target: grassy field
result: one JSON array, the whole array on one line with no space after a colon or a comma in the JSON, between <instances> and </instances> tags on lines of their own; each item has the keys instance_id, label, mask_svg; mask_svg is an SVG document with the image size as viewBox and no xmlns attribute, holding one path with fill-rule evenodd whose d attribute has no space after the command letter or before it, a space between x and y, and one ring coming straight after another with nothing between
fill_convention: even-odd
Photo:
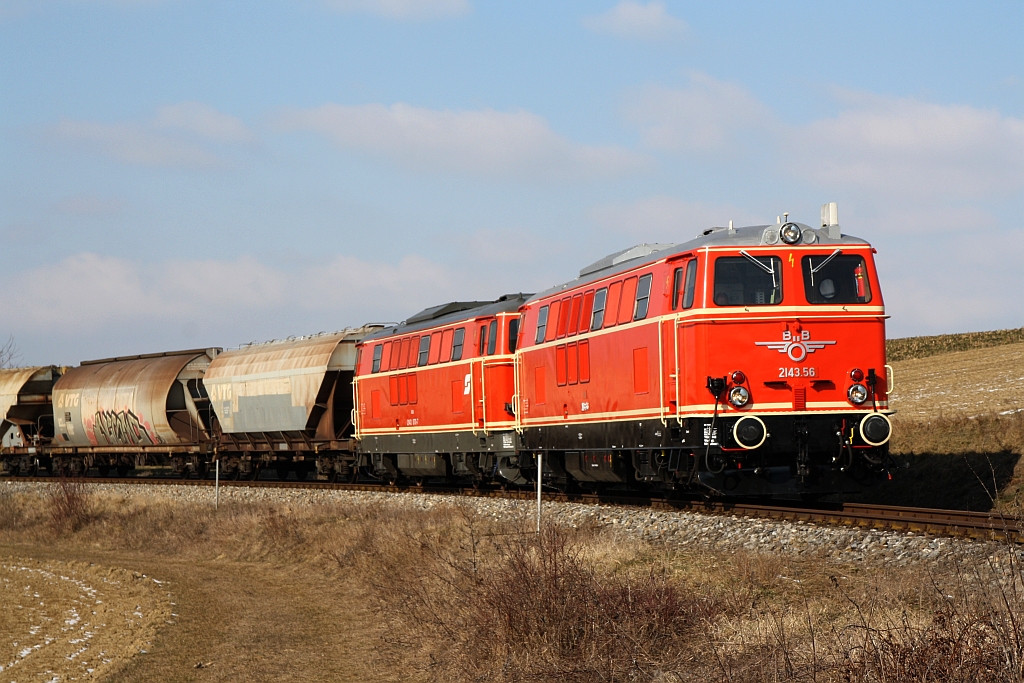
<instances>
[{"instance_id":1,"label":"grassy field","mask_svg":"<svg viewBox=\"0 0 1024 683\"><path fill-rule=\"evenodd\" d=\"M211 506L80 493L83 503L70 521L59 510L60 500L0 493L0 556L37 568L90 567L93 575L125 576L123 566L159 579L175 609L140 655L130 644L106 672L76 673L77 680L144 681L412 680L433 681L893 681L1017 681L1024 665L1024 591L1011 549L1000 555L1002 563L950 563L915 571L741 552L677 551L617 537L605 529L549 528L537 538L527 519L482 517L465 507L399 512L370 505L288 506L234 503L214 512ZM51 680L57 669L26 657L10 680Z\"/></svg>"}]
</instances>

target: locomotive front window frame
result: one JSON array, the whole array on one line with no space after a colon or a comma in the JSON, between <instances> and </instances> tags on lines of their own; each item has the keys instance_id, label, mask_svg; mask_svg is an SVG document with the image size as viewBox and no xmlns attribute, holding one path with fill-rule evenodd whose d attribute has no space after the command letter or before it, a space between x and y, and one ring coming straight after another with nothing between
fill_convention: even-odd
<instances>
[{"instance_id":1,"label":"locomotive front window frame","mask_svg":"<svg viewBox=\"0 0 1024 683\"><path fill-rule=\"evenodd\" d=\"M496 349L498 333L497 328L497 320L494 319L489 322L488 331L489 337L487 345L487 356L494 355Z\"/></svg>"},{"instance_id":2,"label":"locomotive front window frame","mask_svg":"<svg viewBox=\"0 0 1024 683\"><path fill-rule=\"evenodd\" d=\"M671 310L678 310L681 302L683 291L683 282L684 268L681 266L674 269L672 283Z\"/></svg>"},{"instance_id":3,"label":"locomotive front window frame","mask_svg":"<svg viewBox=\"0 0 1024 683\"><path fill-rule=\"evenodd\" d=\"M741 251L741 256L719 256L715 262L713 300L716 306L757 306L781 304L783 299L782 274L782 260L779 256L769 255L756 257Z\"/></svg>"},{"instance_id":4,"label":"locomotive front window frame","mask_svg":"<svg viewBox=\"0 0 1024 683\"><path fill-rule=\"evenodd\" d=\"M371 372L375 373L379 372L383 353L383 344L376 344L374 347Z\"/></svg>"},{"instance_id":5,"label":"locomotive front window frame","mask_svg":"<svg viewBox=\"0 0 1024 683\"><path fill-rule=\"evenodd\" d=\"M544 342L549 312L549 306L546 305L539 308L537 326L535 337L535 344L540 344Z\"/></svg>"},{"instance_id":6,"label":"locomotive front window frame","mask_svg":"<svg viewBox=\"0 0 1024 683\"><path fill-rule=\"evenodd\" d=\"M519 331L521 324L521 317L516 317L509 320L508 331L508 353L515 353L518 343Z\"/></svg>"},{"instance_id":7,"label":"locomotive front window frame","mask_svg":"<svg viewBox=\"0 0 1024 683\"><path fill-rule=\"evenodd\" d=\"M482 357L484 356L488 341L488 326L486 322L479 327L478 352L478 356Z\"/></svg>"},{"instance_id":8,"label":"locomotive front window frame","mask_svg":"<svg viewBox=\"0 0 1024 683\"><path fill-rule=\"evenodd\" d=\"M801 269L803 274L805 295L808 303L814 305L867 304L872 300L872 295L866 262L863 256L855 254L844 254L838 249L830 254L804 255L801 260Z\"/></svg>"}]
</instances>

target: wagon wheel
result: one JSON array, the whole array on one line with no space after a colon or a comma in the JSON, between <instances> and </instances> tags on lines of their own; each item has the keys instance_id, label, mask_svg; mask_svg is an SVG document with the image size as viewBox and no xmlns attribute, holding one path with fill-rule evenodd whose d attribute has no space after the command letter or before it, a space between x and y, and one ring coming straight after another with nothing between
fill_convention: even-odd
<instances>
[{"instance_id":1,"label":"wagon wheel","mask_svg":"<svg viewBox=\"0 0 1024 683\"><path fill-rule=\"evenodd\" d=\"M97 467L100 477L105 477L109 476L111 469L110 465L101 465Z\"/></svg>"},{"instance_id":2,"label":"wagon wheel","mask_svg":"<svg viewBox=\"0 0 1024 683\"><path fill-rule=\"evenodd\" d=\"M125 465L117 465L116 468L117 475L122 478L126 477L129 471L129 466Z\"/></svg>"},{"instance_id":3,"label":"wagon wheel","mask_svg":"<svg viewBox=\"0 0 1024 683\"><path fill-rule=\"evenodd\" d=\"M348 473L347 478L347 482L351 484L356 484L359 480L359 466L353 465Z\"/></svg>"},{"instance_id":4,"label":"wagon wheel","mask_svg":"<svg viewBox=\"0 0 1024 683\"><path fill-rule=\"evenodd\" d=\"M287 465L282 465L275 468L276 473L279 480L283 481L287 479L290 469Z\"/></svg>"}]
</instances>

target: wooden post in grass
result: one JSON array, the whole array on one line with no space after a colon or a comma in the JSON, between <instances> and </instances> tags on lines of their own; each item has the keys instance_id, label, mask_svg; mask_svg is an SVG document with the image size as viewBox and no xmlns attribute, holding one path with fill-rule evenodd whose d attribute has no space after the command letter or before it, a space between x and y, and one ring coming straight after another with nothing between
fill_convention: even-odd
<instances>
[{"instance_id":1,"label":"wooden post in grass","mask_svg":"<svg viewBox=\"0 0 1024 683\"><path fill-rule=\"evenodd\" d=\"M219 508L219 457L215 462L215 510Z\"/></svg>"},{"instance_id":2,"label":"wooden post in grass","mask_svg":"<svg viewBox=\"0 0 1024 683\"><path fill-rule=\"evenodd\" d=\"M537 503L536 516L536 530L538 535L541 533L541 495L542 497L541 487L543 467L543 452L539 450L537 457L537 478L536 499Z\"/></svg>"}]
</instances>

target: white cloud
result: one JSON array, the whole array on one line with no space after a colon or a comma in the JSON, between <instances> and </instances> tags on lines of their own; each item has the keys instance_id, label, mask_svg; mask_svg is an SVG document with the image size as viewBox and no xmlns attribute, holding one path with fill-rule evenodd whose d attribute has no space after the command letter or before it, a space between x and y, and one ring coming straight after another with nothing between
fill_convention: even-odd
<instances>
[{"instance_id":1,"label":"white cloud","mask_svg":"<svg viewBox=\"0 0 1024 683\"><path fill-rule=\"evenodd\" d=\"M468 0L322 0L322 4L329 9L340 12L359 12L373 14L393 19L412 20L417 20L459 16L465 15L471 11L471 6Z\"/></svg>"},{"instance_id":2,"label":"white cloud","mask_svg":"<svg viewBox=\"0 0 1024 683\"><path fill-rule=\"evenodd\" d=\"M605 13L584 18L583 23L585 27L597 33L608 34L623 38L646 40L652 41L674 39L684 36L688 28L684 21L668 14L664 1L655 0L646 4L629 0L624 0Z\"/></svg>"},{"instance_id":3,"label":"white cloud","mask_svg":"<svg viewBox=\"0 0 1024 683\"><path fill-rule=\"evenodd\" d=\"M161 107L153 119L145 123L128 122L111 124L63 119L46 131L47 137L56 143L99 154L126 164L153 167L176 167L200 169L220 168L227 165L226 160L210 145L247 143L255 141L255 136L238 119L224 114L209 106L194 101Z\"/></svg>"},{"instance_id":4,"label":"white cloud","mask_svg":"<svg viewBox=\"0 0 1024 683\"><path fill-rule=\"evenodd\" d=\"M700 73L691 73L688 88L673 88L651 85L629 94L625 111L626 119L637 127L646 146L657 150L710 153L735 148L747 134L753 131L763 135L772 131L776 126L774 114L743 87L720 81Z\"/></svg>"},{"instance_id":5,"label":"white cloud","mask_svg":"<svg viewBox=\"0 0 1024 683\"><path fill-rule=\"evenodd\" d=\"M488 109L472 111L433 110L399 103L388 107L378 104L352 106L329 104L311 109L287 111L279 117L279 126L286 130L305 130L326 136L339 148L385 157L405 167L431 171L442 170L502 177L559 178L615 174L636 170L644 164L644 157L619 147L581 145L557 135L543 118L525 111L501 112Z\"/></svg>"},{"instance_id":6,"label":"white cloud","mask_svg":"<svg viewBox=\"0 0 1024 683\"><path fill-rule=\"evenodd\" d=\"M1024 120L1001 115L998 111L962 105L942 105L905 98L895 98L856 93L839 92L840 100L848 107L834 117L822 119L792 129L788 137L805 160L805 175L827 185L852 185L882 192L910 192L917 195L954 195L966 197L1024 189Z\"/></svg>"},{"instance_id":7,"label":"white cloud","mask_svg":"<svg viewBox=\"0 0 1024 683\"><path fill-rule=\"evenodd\" d=\"M177 104L161 106L158 110L152 126L161 129L176 129L192 133L212 141L231 143L244 143L254 141L255 135L237 118L223 113L208 105L197 102L185 102Z\"/></svg>"},{"instance_id":8,"label":"white cloud","mask_svg":"<svg viewBox=\"0 0 1024 683\"><path fill-rule=\"evenodd\" d=\"M613 232L628 235L634 239L649 242L683 242L691 239L707 228L728 225L729 220L733 220L736 227L764 222L743 209L725 205L713 205L701 202L687 202L670 196L656 196L624 204L608 204L595 207L590 210L590 218L599 225Z\"/></svg>"}]
</instances>

